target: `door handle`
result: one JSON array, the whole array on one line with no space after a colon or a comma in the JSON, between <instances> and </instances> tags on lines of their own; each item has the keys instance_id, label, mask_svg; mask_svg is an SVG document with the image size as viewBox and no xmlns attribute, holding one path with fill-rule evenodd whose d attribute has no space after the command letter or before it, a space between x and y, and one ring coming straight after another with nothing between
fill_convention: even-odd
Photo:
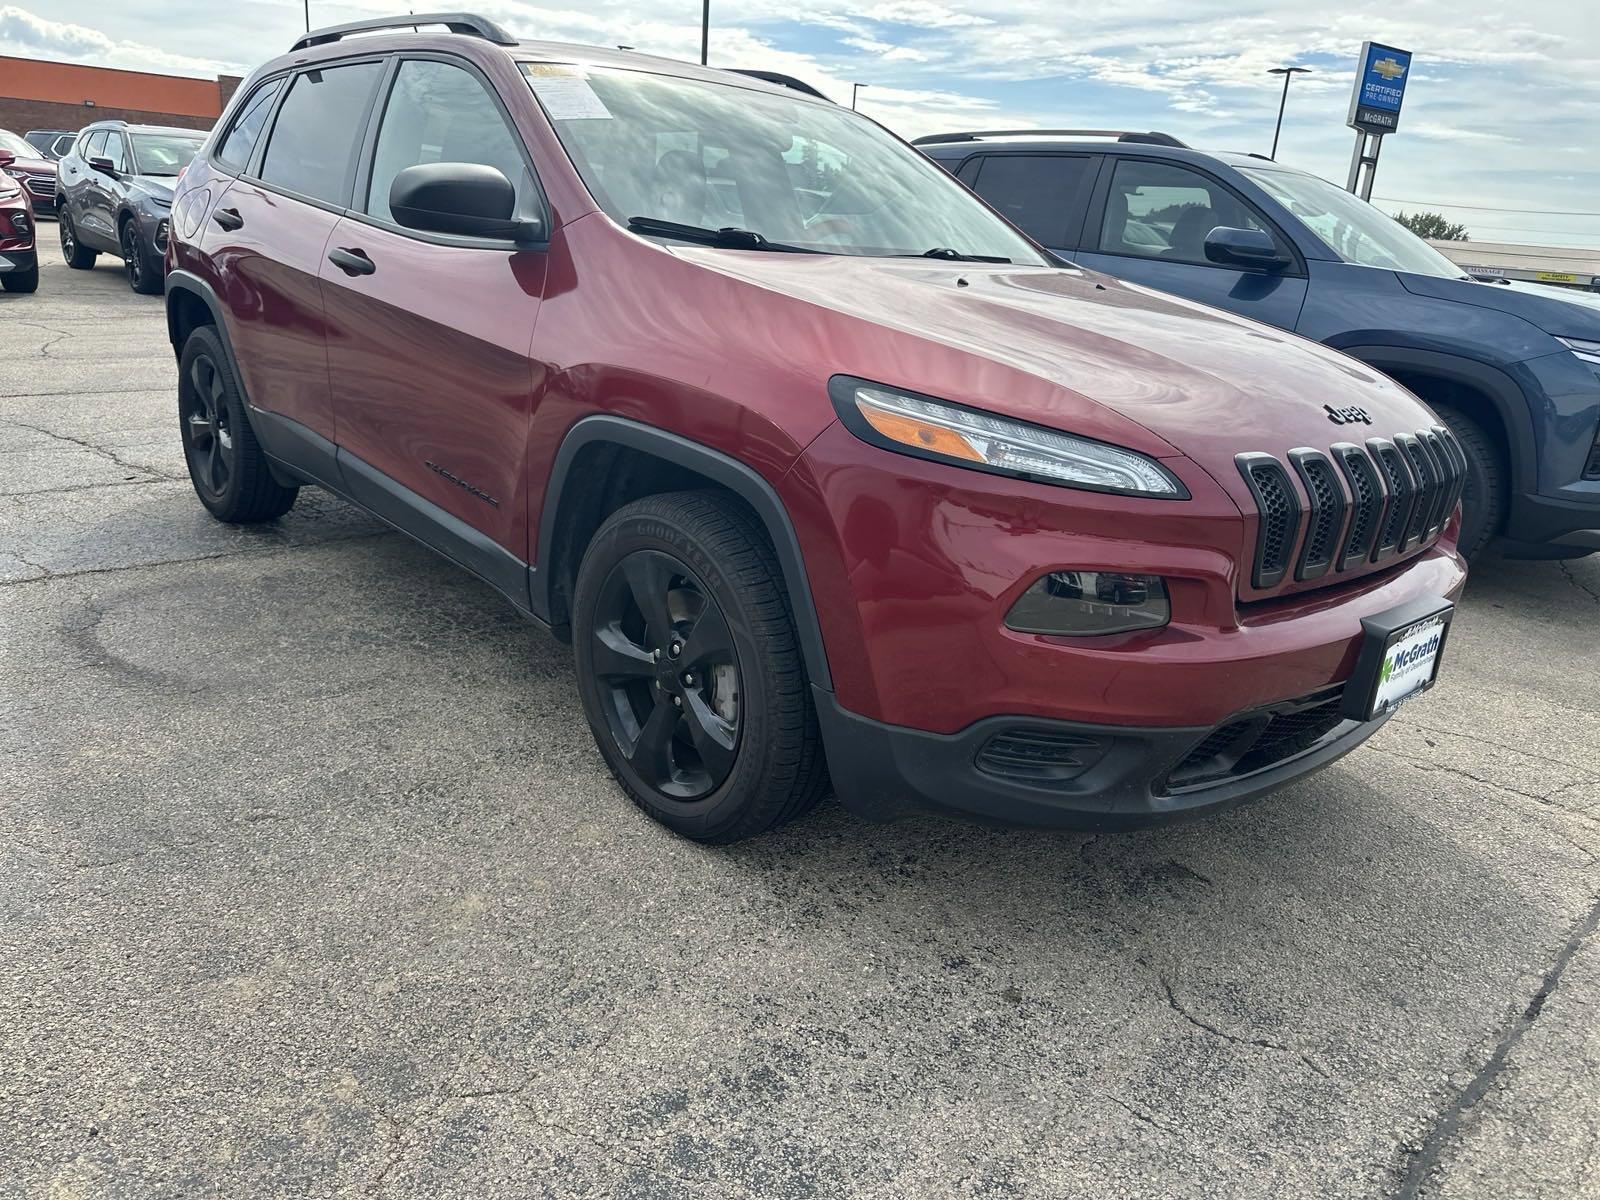
<instances>
[{"instance_id":1,"label":"door handle","mask_svg":"<svg viewBox=\"0 0 1600 1200\"><path fill-rule=\"evenodd\" d=\"M348 275L369 275L375 272L375 265L365 252L356 248L337 248L328 254L328 260L338 267Z\"/></svg>"},{"instance_id":2,"label":"door handle","mask_svg":"<svg viewBox=\"0 0 1600 1200\"><path fill-rule=\"evenodd\" d=\"M224 208L216 211L213 215L213 219L218 226L227 231L234 231L242 227L244 221L236 209Z\"/></svg>"}]
</instances>

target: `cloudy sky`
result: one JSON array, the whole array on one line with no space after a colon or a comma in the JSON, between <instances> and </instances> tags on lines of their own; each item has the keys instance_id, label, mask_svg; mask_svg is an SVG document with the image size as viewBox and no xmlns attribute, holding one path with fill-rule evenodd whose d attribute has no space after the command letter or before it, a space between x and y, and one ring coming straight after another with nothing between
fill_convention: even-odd
<instances>
[{"instance_id":1,"label":"cloudy sky","mask_svg":"<svg viewBox=\"0 0 1600 1200\"><path fill-rule=\"evenodd\" d=\"M860 107L906 137L946 130L1043 126L1161 129L1201 147L1263 152L1270 148L1280 83L1266 69L1291 62L1314 70L1293 83L1279 157L1343 184L1354 134L1343 125L1359 44L1368 37L1415 52L1401 131L1386 141L1376 193L1385 209L1432 207L1465 222L1476 240L1600 246L1600 3L1595 0L1345 0L809 0L712 0L711 64L790 71L848 104L851 81L863 82ZM303 26L302 0L141 0L27 0L21 5L0 3L0 53L189 74L244 73L286 47ZM524 37L616 45L687 59L698 58L700 10L696 0L588 0L580 7L543 6L516 0L479 0L475 7ZM381 0L309 0L314 26L396 11ZM471 0L407 1L405 8L473 8Z\"/></svg>"}]
</instances>

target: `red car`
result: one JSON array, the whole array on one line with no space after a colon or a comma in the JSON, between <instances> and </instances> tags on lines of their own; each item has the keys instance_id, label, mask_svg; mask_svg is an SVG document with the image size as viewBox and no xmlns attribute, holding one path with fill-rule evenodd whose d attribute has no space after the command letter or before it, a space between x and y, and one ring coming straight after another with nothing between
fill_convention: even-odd
<instances>
[{"instance_id":1,"label":"red car","mask_svg":"<svg viewBox=\"0 0 1600 1200\"><path fill-rule=\"evenodd\" d=\"M33 210L28 193L21 183L4 171L15 160L12 152L0 146L0 288L7 292L31 293L38 289L39 271L35 240L36 234Z\"/></svg>"},{"instance_id":2,"label":"red car","mask_svg":"<svg viewBox=\"0 0 1600 1200\"><path fill-rule=\"evenodd\" d=\"M11 161L0 169L18 181L28 193L35 212L40 215L53 216L56 210L57 190L57 165L23 138L8 130L0 129L0 153L8 153L13 156Z\"/></svg>"},{"instance_id":3,"label":"red car","mask_svg":"<svg viewBox=\"0 0 1600 1200\"><path fill-rule=\"evenodd\" d=\"M750 836L808 809L831 785L849 809L877 818L928 807L1035 826L1126 824L1236 802L1301 776L1352 749L1434 678L1465 569L1455 547L1464 457L1430 410L1393 382L1336 353L1266 326L1060 264L900 139L846 108L762 81L626 52L520 41L480 17L400 17L314 31L251 77L177 187L167 265L169 334L180 362L181 437L200 501L226 522L272 520L312 483L346 497L489 581L526 615L573 642L583 704L604 758L628 795L675 831L710 842Z\"/></svg>"}]
</instances>

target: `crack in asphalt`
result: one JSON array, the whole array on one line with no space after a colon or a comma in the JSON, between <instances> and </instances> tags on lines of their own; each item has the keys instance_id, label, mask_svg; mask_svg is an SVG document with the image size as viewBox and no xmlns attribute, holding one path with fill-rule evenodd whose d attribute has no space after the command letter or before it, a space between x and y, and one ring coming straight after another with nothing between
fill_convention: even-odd
<instances>
[{"instance_id":1,"label":"crack in asphalt","mask_svg":"<svg viewBox=\"0 0 1600 1200\"><path fill-rule=\"evenodd\" d=\"M1561 976L1583 942L1600 928L1600 900L1597 900L1585 916L1577 922L1567 940L1542 978L1541 986L1522 1012L1502 1034L1489 1058L1449 1105L1436 1116L1428 1133L1419 1147L1409 1153L1405 1173L1394 1200L1416 1200L1439 1165L1446 1146L1460 1130L1501 1072L1510 1053L1539 1018L1549 998L1559 985Z\"/></svg>"},{"instance_id":2,"label":"crack in asphalt","mask_svg":"<svg viewBox=\"0 0 1600 1200\"><path fill-rule=\"evenodd\" d=\"M10 417L0 417L0 422L74 445L104 457L126 470L130 470L150 476L152 480L178 481L183 478L127 461L114 452L84 439L56 432L44 427Z\"/></svg>"},{"instance_id":3,"label":"crack in asphalt","mask_svg":"<svg viewBox=\"0 0 1600 1200\"><path fill-rule=\"evenodd\" d=\"M1399 760L1422 773L1443 773L1461 778L1490 789L1529 800L1590 824L1597 823L1597 818L1588 813L1572 809L1552 798L1577 786L1593 785L1594 780L1581 780L1563 785L1544 795L1521 790L1478 775L1459 767L1433 762L1421 763L1410 756L1373 745L1370 751Z\"/></svg>"},{"instance_id":4,"label":"crack in asphalt","mask_svg":"<svg viewBox=\"0 0 1600 1200\"><path fill-rule=\"evenodd\" d=\"M1578 578L1573 572L1569 564L1564 560L1558 560L1557 565L1559 570L1572 586L1596 602L1600 604L1600 592Z\"/></svg>"},{"instance_id":5,"label":"crack in asphalt","mask_svg":"<svg viewBox=\"0 0 1600 1200\"><path fill-rule=\"evenodd\" d=\"M1180 1003L1171 984L1165 975L1158 971L1157 976L1172 1010L1192 1025L1219 1038L1234 1044L1253 1046L1295 1056L1309 1069L1322 1078L1331 1078L1328 1072L1303 1052L1291 1046L1261 1038L1250 1038L1231 1033L1195 1015Z\"/></svg>"},{"instance_id":6,"label":"crack in asphalt","mask_svg":"<svg viewBox=\"0 0 1600 1200\"><path fill-rule=\"evenodd\" d=\"M379 530L326 537L315 541L291 545L277 545L260 549L243 548L199 555L105 567L55 572L12 551L14 557L44 574L38 577L0 582L0 589L51 581L189 564L233 557L269 557L327 545L391 536L393 530Z\"/></svg>"},{"instance_id":7,"label":"crack in asphalt","mask_svg":"<svg viewBox=\"0 0 1600 1200\"><path fill-rule=\"evenodd\" d=\"M1469 741L1476 746L1492 746L1524 757L1565 766L1583 773L1600 782L1600 774L1585 766L1552 756L1547 753L1531 754L1526 747L1495 741L1481 736L1475 732L1469 735L1461 733L1458 729L1445 729L1420 723L1414 719L1408 718L1396 724L1396 729L1414 729L1441 736Z\"/></svg>"}]
</instances>

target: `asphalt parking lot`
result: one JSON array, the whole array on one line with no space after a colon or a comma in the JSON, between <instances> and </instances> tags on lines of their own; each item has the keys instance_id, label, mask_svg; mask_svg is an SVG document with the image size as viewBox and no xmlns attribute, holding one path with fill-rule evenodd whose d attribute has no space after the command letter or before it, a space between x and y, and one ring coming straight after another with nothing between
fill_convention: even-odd
<instances>
[{"instance_id":1,"label":"asphalt parking lot","mask_svg":"<svg viewBox=\"0 0 1600 1200\"><path fill-rule=\"evenodd\" d=\"M521 621L488 588L333 498L310 492L276 525L236 530L211 521L192 495L177 442L173 366L159 300L131 295L113 260L83 274L62 267L49 225L40 293L0 298L0 1130L0 1195L31 1197L1233 1197L1600 1197L1600 563L1487 563L1473 574L1437 690L1405 709L1366 749L1264 803L1196 824L1108 836L1003 832L933 819L872 827L830 805L779 834L724 850L677 841L624 801L591 746L564 648Z\"/></svg>"}]
</instances>

